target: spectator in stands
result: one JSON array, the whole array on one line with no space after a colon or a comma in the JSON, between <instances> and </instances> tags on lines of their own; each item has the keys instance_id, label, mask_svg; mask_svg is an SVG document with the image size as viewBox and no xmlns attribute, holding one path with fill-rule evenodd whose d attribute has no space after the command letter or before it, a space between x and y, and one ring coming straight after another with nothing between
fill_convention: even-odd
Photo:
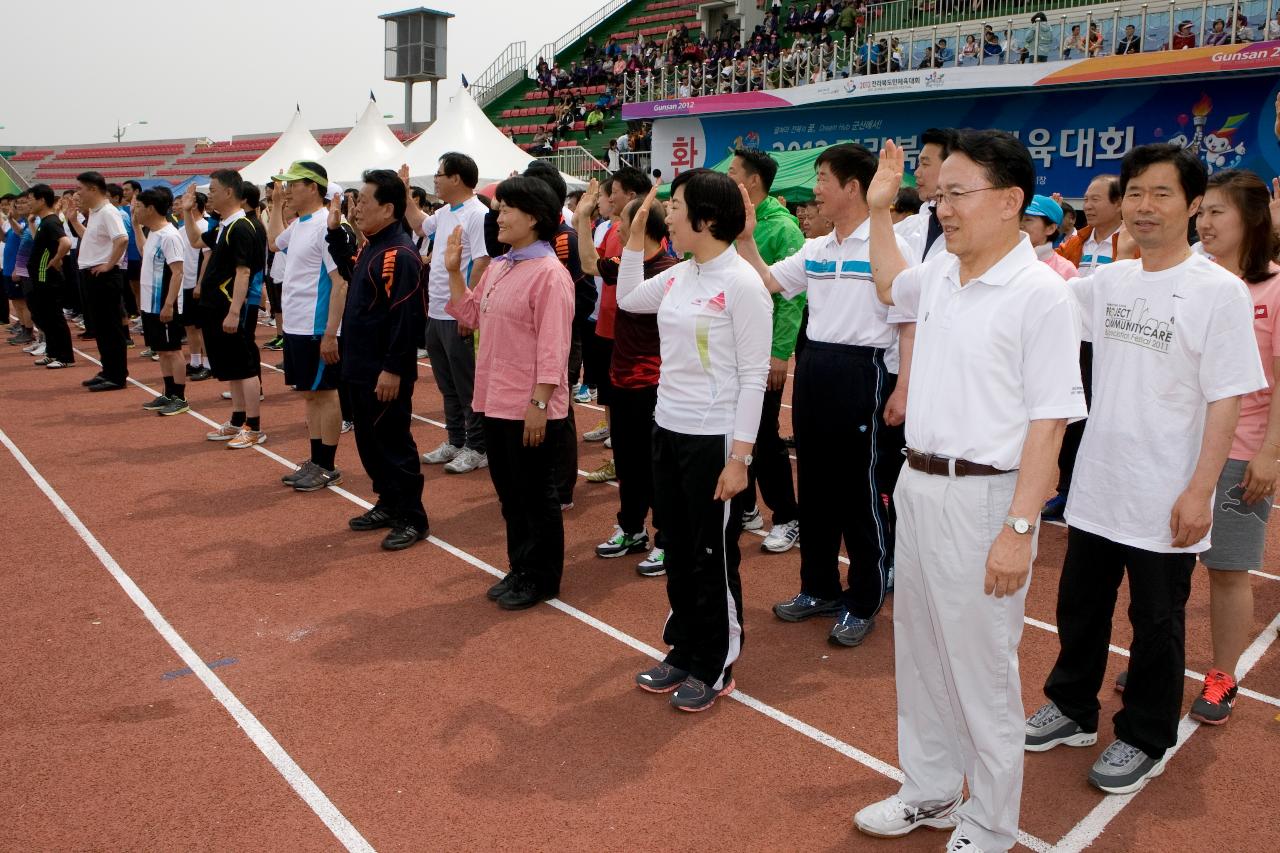
<instances>
[{"instance_id":1,"label":"spectator in stands","mask_svg":"<svg viewBox=\"0 0 1280 853\"><path fill-rule=\"evenodd\" d=\"M1088 56L1093 57L1099 55L1103 49L1103 38L1097 22L1090 22L1087 35L1087 50Z\"/></svg>"},{"instance_id":2,"label":"spectator in stands","mask_svg":"<svg viewBox=\"0 0 1280 853\"><path fill-rule=\"evenodd\" d=\"M1130 24L1125 27L1124 36L1117 42L1115 50L1116 55L1121 55L1133 53L1139 53L1141 50L1141 40L1136 33L1134 25Z\"/></svg>"},{"instance_id":3,"label":"spectator in stands","mask_svg":"<svg viewBox=\"0 0 1280 853\"><path fill-rule=\"evenodd\" d=\"M934 55L941 64L937 67L942 67L942 65L954 59L953 51L949 48L947 38L939 38L934 47Z\"/></svg>"},{"instance_id":4,"label":"spectator in stands","mask_svg":"<svg viewBox=\"0 0 1280 853\"><path fill-rule=\"evenodd\" d=\"M590 139L593 132L599 133L603 130L604 122L604 114L598 104L593 106L586 118L584 126L585 138ZM616 142L611 141L611 147L616 148Z\"/></svg>"},{"instance_id":5,"label":"spectator in stands","mask_svg":"<svg viewBox=\"0 0 1280 853\"><path fill-rule=\"evenodd\" d=\"M1167 43L1161 47L1165 50L1170 49L1176 50L1183 49L1188 49L1196 47L1196 37L1193 31L1193 22L1190 20L1184 20L1179 23L1170 43Z\"/></svg>"},{"instance_id":6,"label":"spectator in stands","mask_svg":"<svg viewBox=\"0 0 1280 853\"><path fill-rule=\"evenodd\" d=\"M583 55L584 59L590 61L595 59L598 53L598 49L593 36L588 36L587 43L583 49Z\"/></svg>"},{"instance_id":7,"label":"spectator in stands","mask_svg":"<svg viewBox=\"0 0 1280 853\"><path fill-rule=\"evenodd\" d=\"M984 41L982 53L982 63L999 63L1003 57L1004 49L994 31L988 27L984 35Z\"/></svg>"},{"instance_id":8,"label":"spectator in stands","mask_svg":"<svg viewBox=\"0 0 1280 853\"><path fill-rule=\"evenodd\" d=\"M1062 54L1062 59L1081 58L1084 56L1086 48L1084 38L1081 32L1081 28L1079 24L1071 25L1070 33L1065 42Z\"/></svg>"},{"instance_id":9,"label":"spectator in stands","mask_svg":"<svg viewBox=\"0 0 1280 853\"><path fill-rule=\"evenodd\" d=\"M962 64L971 64L977 61L979 52L979 48L975 34L967 34L962 48L960 56Z\"/></svg>"},{"instance_id":10,"label":"spectator in stands","mask_svg":"<svg viewBox=\"0 0 1280 853\"><path fill-rule=\"evenodd\" d=\"M1266 40L1271 40L1280 39L1280 10L1277 10L1276 14L1273 20L1269 21L1266 25L1265 30L1265 36Z\"/></svg>"},{"instance_id":11,"label":"spectator in stands","mask_svg":"<svg viewBox=\"0 0 1280 853\"><path fill-rule=\"evenodd\" d=\"M941 67L941 60L936 58L932 46L926 46L920 62L916 69L928 69Z\"/></svg>"},{"instance_id":12,"label":"spectator in stands","mask_svg":"<svg viewBox=\"0 0 1280 853\"><path fill-rule=\"evenodd\" d=\"M1205 36L1204 44L1207 46L1214 46L1227 44L1230 40L1228 34L1225 30L1225 21L1221 17L1213 21L1211 27L1211 32Z\"/></svg>"},{"instance_id":13,"label":"spectator in stands","mask_svg":"<svg viewBox=\"0 0 1280 853\"><path fill-rule=\"evenodd\" d=\"M862 28L865 24L865 7L862 0L857 0L857 2L846 4L842 10L837 21L837 27L842 30L847 38L858 42Z\"/></svg>"},{"instance_id":14,"label":"spectator in stands","mask_svg":"<svg viewBox=\"0 0 1280 853\"><path fill-rule=\"evenodd\" d=\"M1022 63L1032 62L1037 63L1047 62L1055 40L1052 30L1048 23L1046 15L1042 12L1036 12L1031 19L1031 26L1019 51Z\"/></svg>"}]
</instances>

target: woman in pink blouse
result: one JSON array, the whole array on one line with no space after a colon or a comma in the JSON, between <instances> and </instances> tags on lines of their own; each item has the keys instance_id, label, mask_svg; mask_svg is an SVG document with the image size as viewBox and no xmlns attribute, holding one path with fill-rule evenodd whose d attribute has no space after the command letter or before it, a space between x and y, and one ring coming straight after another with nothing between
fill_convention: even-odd
<instances>
[{"instance_id":1,"label":"woman in pink blouse","mask_svg":"<svg viewBox=\"0 0 1280 853\"><path fill-rule=\"evenodd\" d=\"M521 176L506 179L497 188L499 240L512 249L489 266L478 284L469 291L461 273L461 229L449 235L443 259L450 278L451 298L445 310L461 324L480 330L472 406L483 418L491 475L506 525L509 574L487 592L504 609L522 609L558 595L563 567L563 529L560 504L553 477L553 450L566 426L569 402L567 367L574 303L573 283L549 243L558 228L561 208L551 190L540 180Z\"/></svg>"}]
</instances>

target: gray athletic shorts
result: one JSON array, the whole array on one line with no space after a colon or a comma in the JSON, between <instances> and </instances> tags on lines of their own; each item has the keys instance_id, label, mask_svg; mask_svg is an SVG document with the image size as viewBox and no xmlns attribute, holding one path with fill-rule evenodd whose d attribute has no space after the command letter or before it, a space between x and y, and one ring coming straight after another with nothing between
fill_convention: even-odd
<instances>
[{"instance_id":1,"label":"gray athletic shorts","mask_svg":"<svg viewBox=\"0 0 1280 853\"><path fill-rule=\"evenodd\" d=\"M1201 559L1210 569L1226 571L1245 571L1261 569L1262 564L1267 522L1272 506L1272 498L1266 497L1253 504L1244 504L1241 484L1248 464L1245 460L1228 459L1220 475L1215 494L1210 549L1201 554Z\"/></svg>"}]
</instances>

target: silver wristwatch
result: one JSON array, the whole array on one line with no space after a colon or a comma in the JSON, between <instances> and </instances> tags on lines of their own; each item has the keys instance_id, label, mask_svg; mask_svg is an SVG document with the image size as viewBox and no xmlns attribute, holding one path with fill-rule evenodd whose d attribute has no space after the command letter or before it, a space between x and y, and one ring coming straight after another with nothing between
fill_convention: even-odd
<instances>
[{"instance_id":1,"label":"silver wristwatch","mask_svg":"<svg viewBox=\"0 0 1280 853\"><path fill-rule=\"evenodd\" d=\"M531 398L529 403L541 410L547 410L548 404L539 400Z\"/></svg>"},{"instance_id":2,"label":"silver wristwatch","mask_svg":"<svg viewBox=\"0 0 1280 853\"><path fill-rule=\"evenodd\" d=\"M1033 532L1037 526L1024 517L1008 516L1005 521L1005 525L1020 535L1026 535Z\"/></svg>"},{"instance_id":3,"label":"silver wristwatch","mask_svg":"<svg viewBox=\"0 0 1280 853\"><path fill-rule=\"evenodd\" d=\"M731 460L742 462L745 466L750 467L753 461L753 457L751 454L741 455L730 453L728 458Z\"/></svg>"}]
</instances>

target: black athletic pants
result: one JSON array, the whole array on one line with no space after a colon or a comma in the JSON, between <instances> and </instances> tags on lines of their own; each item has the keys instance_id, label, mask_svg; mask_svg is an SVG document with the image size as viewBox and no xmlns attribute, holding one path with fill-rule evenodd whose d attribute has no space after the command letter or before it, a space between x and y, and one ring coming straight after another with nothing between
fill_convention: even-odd
<instances>
[{"instance_id":1,"label":"black athletic pants","mask_svg":"<svg viewBox=\"0 0 1280 853\"><path fill-rule=\"evenodd\" d=\"M83 314L83 308L79 283L79 270L77 266L78 249L71 249L63 259L62 268L62 283L59 295L63 307L71 310L76 314Z\"/></svg>"},{"instance_id":2,"label":"black athletic pants","mask_svg":"<svg viewBox=\"0 0 1280 853\"><path fill-rule=\"evenodd\" d=\"M395 400L385 403L377 399L373 383L345 382L352 410L356 447L364 468L378 497L376 505L396 517L422 530L429 530L428 518L422 501L424 482L418 450L410 429L414 379L402 380L399 396Z\"/></svg>"},{"instance_id":3,"label":"black athletic pants","mask_svg":"<svg viewBox=\"0 0 1280 853\"><path fill-rule=\"evenodd\" d=\"M627 534L637 534L644 530L649 510L654 507L654 532L661 529L654 501L653 442L654 418L657 396L657 386L639 389L613 388L611 408L611 433L615 467L618 479L620 509L617 515L617 523Z\"/></svg>"},{"instance_id":4,"label":"black athletic pants","mask_svg":"<svg viewBox=\"0 0 1280 853\"><path fill-rule=\"evenodd\" d=\"M67 364L74 363L74 353L67 321L62 312L58 294L62 281L61 276L50 275L49 280L44 283L32 283L27 300L33 323L45 336L46 356Z\"/></svg>"},{"instance_id":5,"label":"black athletic pants","mask_svg":"<svg viewBox=\"0 0 1280 853\"><path fill-rule=\"evenodd\" d=\"M1066 427L1058 459L1060 475L1057 490L1059 494L1066 496L1069 492L1075 463L1084 430L1087 424L1087 418L1070 424ZM1092 377L1092 343L1085 341L1080 346L1080 364L1082 380L1087 407L1091 405Z\"/></svg>"},{"instance_id":6,"label":"black athletic pants","mask_svg":"<svg viewBox=\"0 0 1280 853\"><path fill-rule=\"evenodd\" d=\"M96 274L82 269L83 292L85 297L85 319L92 318L92 329L95 337L101 363L101 376L113 382L124 384L128 377L125 329L123 325L122 291L125 286L123 272L117 268L102 274Z\"/></svg>"},{"instance_id":7,"label":"black athletic pants","mask_svg":"<svg viewBox=\"0 0 1280 853\"><path fill-rule=\"evenodd\" d=\"M873 617L883 604L894 555L894 534L888 505L901 465L902 427L888 427L883 420L884 407L897 379L884 368L884 350L809 340L797 365L793 414L797 449L799 501L803 544L801 555L801 592L822 599L841 599L852 614L863 619ZM848 589L842 591L838 558L842 538L849 558ZM892 466L884 457L893 455Z\"/></svg>"},{"instance_id":8,"label":"black athletic pants","mask_svg":"<svg viewBox=\"0 0 1280 853\"><path fill-rule=\"evenodd\" d=\"M772 513L771 525L779 525L798 519L799 513L795 493L789 450L783 443L779 434L779 419L784 389L765 392L761 419L753 454L753 463L748 473L748 486L734 501L743 513L749 511L756 505L756 487L758 483L760 497Z\"/></svg>"},{"instance_id":9,"label":"black athletic pants","mask_svg":"<svg viewBox=\"0 0 1280 853\"><path fill-rule=\"evenodd\" d=\"M519 577L531 579L541 594L554 597L559 594L564 562L564 533L559 499L554 478L555 455L568 425L566 419L548 420L543 442L536 447L523 446L524 421L483 416L483 425L491 478L499 499L506 529L507 549L510 570Z\"/></svg>"},{"instance_id":10,"label":"black athletic pants","mask_svg":"<svg viewBox=\"0 0 1280 853\"><path fill-rule=\"evenodd\" d=\"M567 427L558 431L554 448L553 476L559 502L562 506L572 504L578 475L578 440L574 410L574 404L570 402L565 420Z\"/></svg>"},{"instance_id":11,"label":"black athletic pants","mask_svg":"<svg viewBox=\"0 0 1280 853\"><path fill-rule=\"evenodd\" d=\"M727 461L730 445L729 437L679 434L655 425L652 438L655 511L662 520L668 597L671 609L662 637L671 648L664 661L689 673L718 690L732 680L732 666L740 653L743 640L741 583L739 573L740 554L737 542L742 517L728 503L714 499L716 484Z\"/></svg>"},{"instance_id":12,"label":"black athletic pants","mask_svg":"<svg viewBox=\"0 0 1280 853\"><path fill-rule=\"evenodd\" d=\"M1127 571L1130 597L1129 616L1133 631L1127 679L1120 711L1113 716L1115 736L1157 760L1175 744L1183 700L1185 657L1185 613L1196 556L1188 553L1157 553L1119 544L1097 535L1071 527L1058 591L1057 620L1061 647L1057 661L1045 684L1045 695L1087 732L1098 731L1100 704L1098 698L1105 674L1118 588Z\"/></svg>"}]
</instances>

